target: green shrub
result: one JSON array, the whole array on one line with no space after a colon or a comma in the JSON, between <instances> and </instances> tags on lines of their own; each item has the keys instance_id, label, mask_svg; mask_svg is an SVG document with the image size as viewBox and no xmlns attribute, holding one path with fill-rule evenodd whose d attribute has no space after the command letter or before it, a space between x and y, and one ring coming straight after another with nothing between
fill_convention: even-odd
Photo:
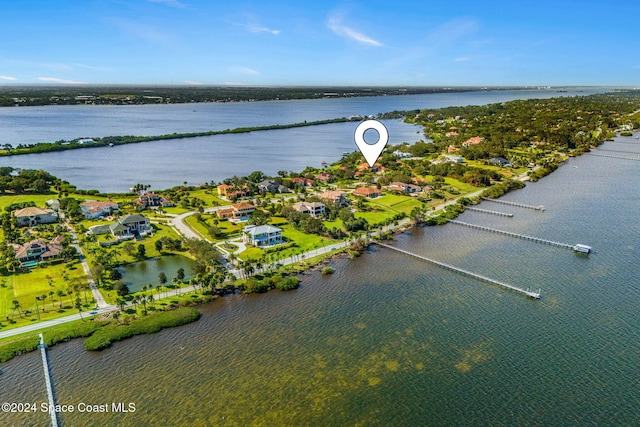
<instances>
[{"instance_id":1,"label":"green shrub","mask_svg":"<svg viewBox=\"0 0 640 427\"><path fill-rule=\"evenodd\" d=\"M102 328L97 331L85 341L85 348L92 351L105 349L112 343L118 341L137 335L154 333L159 331L164 328L174 327L193 322L199 319L200 314L196 309L187 307L174 310L157 312L152 314L132 321L126 325L119 325L111 324Z\"/></svg>"},{"instance_id":2,"label":"green shrub","mask_svg":"<svg viewBox=\"0 0 640 427\"><path fill-rule=\"evenodd\" d=\"M322 269L321 274L324 275L329 275L334 273L335 271L332 267L328 266L326 266Z\"/></svg>"}]
</instances>

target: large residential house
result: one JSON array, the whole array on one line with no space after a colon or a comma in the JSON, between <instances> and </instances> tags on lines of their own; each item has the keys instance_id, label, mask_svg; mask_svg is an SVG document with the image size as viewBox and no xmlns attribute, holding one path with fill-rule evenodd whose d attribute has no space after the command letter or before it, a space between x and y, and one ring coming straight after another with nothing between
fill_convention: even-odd
<instances>
[{"instance_id":1,"label":"large residential house","mask_svg":"<svg viewBox=\"0 0 640 427\"><path fill-rule=\"evenodd\" d=\"M14 210L12 213L16 218L18 226L34 226L40 224L55 223L58 218L57 214L51 209L44 209L36 207L27 207L22 209Z\"/></svg>"},{"instance_id":2,"label":"large residential house","mask_svg":"<svg viewBox=\"0 0 640 427\"><path fill-rule=\"evenodd\" d=\"M345 196L345 192L337 190L332 190L330 191L326 191L322 193L318 194L318 198L330 201L335 203L340 206L343 206L347 204L347 200Z\"/></svg>"},{"instance_id":3,"label":"large residential house","mask_svg":"<svg viewBox=\"0 0 640 427\"><path fill-rule=\"evenodd\" d=\"M471 137L462 144L463 147L468 147L471 145L476 145L482 143L484 140L484 138L480 137Z\"/></svg>"},{"instance_id":4,"label":"large residential house","mask_svg":"<svg viewBox=\"0 0 640 427\"><path fill-rule=\"evenodd\" d=\"M221 219L228 219L232 222L240 222L248 220L248 216L255 211L256 207L251 204L244 202L239 203L235 204L217 210L216 212L217 216Z\"/></svg>"},{"instance_id":5,"label":"large residential house","mask_svg":"<svg viewBox=\"0 0 640 427\"><path fill-rule=\"evenodd\" d=\"M301 213L310 215L316 218L319 218L323 216L325 212L325 205L320 202L306 202L302 201L294 204L292 208Z\"/></svg>"},{"instance_id":6,"label":"large residential house","mask_svg":"<svg viewBox=\"0 0 640 427\"><path fill-rule=\"evenodd\" d=\"M118 212L119 207L117 203L109 201L88 201L80 204L80 208L86 219L93 219L111 215Z\"/></svg>"},{"instance_id":7,"label":"large residential house","mask_svg":"<svg viewBox=\"0 0 640 427\"><path fill-rule=\"evenodd\" d=\"M359 187L353 191L352 194L370 198L372 199L375 198L382 196L382 193L378 188L374 187Z\"/></svg>"},{"instance_id":8,"label":"large residential house","mask_svg":"<svg viewBox=\"0 0 640 427\"><path fill-rule=\"evenodd\" d=\"M329 181L333 180L333 175L327 172L322 172L314 176L318 180L326 182L331 182Z\"/></svg>"},{"instance_id":9,"label":"large residential house","mask_svg":"<svg viewBox=\"0 0 640 427\"><path fill-rule=\"evenodd\" d=\"M291 179L291 180L294 185L301 187L308 187L312 186L314 181L310 179L302 177L295 177Z\"/></svg>"},{"instance_id":10,"label":"large residential house","mask_svg":"<svg viewBox=\"0 0 640 427\"><path fill-rule=\"evenodd\" d=\"M174 205L170 200L157 194L153 193L143 193L137 198L133 202L139 210L156 207L169 207Z\"/></svg>"},{"instance_id":11,"label":"large residential house","mask_svg":"<svg viewBox=\"0 0 640 427\"><path fill-rule=\"evenodd\" d=\"M52 241L47 243L44 239L41 238L33 240L23 245L13 245L15 253L15 258L23 265L29 262L39 262L59 258L63 250L62 242L65 238L61 236L57 236Z\"/></svg>"},{"instance_id":12,"label":"large residential house","mask_svg":"<svg viewBox=\"0 0 640 427\"><path fill-rule=\"evenodd\" d=\"M118 219L114 223L103 225L98 225L90 227L87 234L99 235L110 234L115 238L115 242L132 239L139 237L145 237L152 234L152 228L149 219L141 214L130 214Z\"/></svg>"},{"instance_id":13,"label":"large residential house","mask_svg":"<svg viewBox=\"0 0 640 427\"><path fill-rule=\"evenodd\" d=\"M217 186L218 194L219 196L228 198L229 199L234 199L248 196L250 193L247 187L245 186L239 189L235 186L226 184L221 184Z\"/></svg>"},{"instance_id":14,"label":"large residential house","mask_svg":"<svg viewBox=\"0 0 640 427\"><path fill-rule=\"evenodd\" d=\"M274 181L270 180L264 180L258 184L258 189L259 187L260 192L264 193L268 192L273 193L289 193L291 192L289 188L285 186L279 184Z\"/></svg>"},{"instance_id":15,"label":"large residential house","mask_svg":"<svg viewBox=\"0 0 640 427\"><path fill-rule=\"evenodd\" d=\"M267 247L283 243L282 233L282 229L271 225L263 225L259 226L251 225L244 228L243 233L243 239L246 244L250 244L257 247Z\"/></svg>"},{"instance_id":16,"label":"large residential house","mask_svg":"<svg viewBox=\"0 0 640 427\"><path fill-rule=\"evenodd\" d=\"M420 192L422 191L422 187L412 184L408 184L401 182L392 182L387 188L391 191L395 191L400 192L407 193L411 194Z\"/></svg>"}]
</instances>

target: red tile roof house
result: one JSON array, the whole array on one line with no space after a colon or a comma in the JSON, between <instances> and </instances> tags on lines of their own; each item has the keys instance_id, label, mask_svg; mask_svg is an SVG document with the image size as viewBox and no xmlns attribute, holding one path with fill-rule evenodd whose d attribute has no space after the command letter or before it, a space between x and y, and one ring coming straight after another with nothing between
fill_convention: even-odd
<instances>
[{"instance_id":1,"label":"red tile roof house","mask_svg":"<svg viewBox=\"0 0 640 427\"><path fill-rule=\"evenodd\" d=\"M313 180L302 177L296 177L291 179L292 183L300 187L308 187L312 185L314 181Z\"/></svg>"},{"instance_id":2,"label":"red tile roof house","mask_svg":"<svg viewBox=\"0 0 640 427\"><path fill-rule=\"evenodd\" d=\"M359 187L352 192L352 194L370 198L376 198L382 196L382 193L379 189L375 187Z\"/></svg>"},{"instance_id":3,"label":"red tile roof house","mask_svg":"<svg viewBox=\"0 0 640 427\"><path fill-rule=\"evenodd\" d=\"M81 211L87 219L99 218L99 217L112 215L114 213L118 212L119 207L117 203L109 201L88 201L80 204Z\"/></svg>"},{"instance_id":4,"label":"red tile roof house","mask_svg":"<svg viewBox=\"0 0 640 427\"><path fill-rule=\"evenodd\" d=\"M140 210L144 209L148 207L168 207L173 206L173 203L168 199L154 193L143 193L136 199L133 202L137 207Z\"/></svg>"},{"instance_id":5,"label":"red tile roof house","mask_svg":"<svg viewBox=\"0 0 640 427\"><path fill-rule=\"evenodd\" d=\"M227 199L231 199L243 197L248 196L249 194L248 188L245 186L237 190L238 187L226 184L217 185L218 195L222 197L226 197ZM236 190L233 189L236 188Z\"/></svg>"},{"instance_id":6,"label":"red tile roof house","mask_svg":"<svg viewBox=\"0 0 640 427\"><path fill-rule=\"evenodd\" d=\"M471 145L475 145L479 144L484 141L484 138L480 137L474 137L470 138L462 144L464 146L462 147L467 147Z\"/></svg>"},{"instance_id":7,"label":"red tile roof house","mask_svg":"<svg viewBox=\"0 0 640 427\"><path fill-rule=\"evenodd\" d=\"M239 222L243 222L248 220L248 216L255 211L256 207L248 203L243 202L241 203L234 204L227 207L223 208L216 211L217 216L221 219L229 219L229 221L234 223Z\"/></svg>"},{"instance_id":8,"label":"red tile roof house","mask_svg":"<svg viewBox=\"0 0 640 427\"><path fill-rule=\"evenodd\" d=\"M316 179L326 182L330 181L333 177L332 175L326 172L323 172L315 176Z\"/></svg>"}]
</instances>

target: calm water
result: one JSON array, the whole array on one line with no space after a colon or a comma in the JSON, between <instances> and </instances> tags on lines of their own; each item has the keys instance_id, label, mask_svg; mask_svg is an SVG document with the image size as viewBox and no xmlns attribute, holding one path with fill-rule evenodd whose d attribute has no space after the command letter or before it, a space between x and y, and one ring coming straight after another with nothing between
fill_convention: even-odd
<instances>
[{"instance_id":1,"label":"calm water","mask_svg":"<svg viewBox=\"0 0 640 427\"><path fill-rule=\"evenodd\" d=\"M100 353L87 353L80 339L51 348L49 354L60 404L134 402L138 410L133 414L69 414L62 417L66 426L246 425L521 426L639 426L640 378L640 293L639 162L586 155L569 161L547 178L508 195L504 199L548 207L542 212L486 203L483 207L515 213L511 219L468 212L462 220L566 242L590 244L597 252L586 258L570 251L451 225L416 229L396 238L395 245L519 286L542 287L543 299L536 301L378 247L355 261L335 260L336 274L326 277L314 271L304 276L301 289L288 293L228 297L201 308L204 317L196 323L149 336L134 337ZM0 401L43 402L45 391L39 355L35 352L1 365ZM3 415L3 425L46 425L47 415ZM640 152L640 145L607 142L603 148Z\"/></svg>"},{"instance_id":2,"label":"calm water","mask_svg":"<svg viewBox=\"0 0 640 427\"><path fill-rule=\"evenodd\" d=\"M160 190L187 182L194 184L227 178L236 175L245 175L257 169L274 176L278 170L301 170L308 166L320 167L322 161L334 162L345 152L356 150L353 138L355 122L329 125L233 135L225 135L100 148L77 150L56 153L0 158L0 165L44 169L84 189L96 189L106 192L122 192L141 182ZM0 108L0 142L14 144L113 135L154 135L182 132L231 129L239 127L293 123L402 110L460 105L477 105L519 99L579 95L602 92L596 89L577 91L572 89L565 93L553 91L501 91L338 99L169 105L125 106L65 106ZM420 128L397 121L386 121L392 143L411 142L424 137Z\"/></svg>"},{"instance_id":3,"label":"calm water","mask_svg":"<svg viewBox=\"0 0 640 427\"><path fill-rule=\"evenodd\" d=\"M184 268L185 280L190 280L193 276L191 268L194 264L194 261L184 256L178 255L173 256L164 256L134 263L123 266L120 270L123 276L122 280L127 286L132 293L140 291L142 287L151 284L154 288L158 283L158 276L160 272L164 272L170 285L179 268Z\"/></svg>"}]
</instances>

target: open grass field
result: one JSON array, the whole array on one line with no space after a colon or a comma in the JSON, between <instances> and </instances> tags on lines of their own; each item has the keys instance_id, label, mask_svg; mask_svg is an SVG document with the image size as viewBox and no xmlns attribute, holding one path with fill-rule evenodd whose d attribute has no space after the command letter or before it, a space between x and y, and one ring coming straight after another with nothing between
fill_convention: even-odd
<instances>
[{"instance_id":1,"label":"open grass field","mask_svg":"<svg viewBox=\"0 0 640 427\"><path fill-rule=\"evenodd\" d=\"M74 305L75 296L68 295L60 297L56 292L61 291L66 294L70 293L69 287L76 279L83 283L87 283L86 277L80 263L76 261L68 264L63 264L50 265L45 268L37 267L31 269L27 272L0 277L0 322L5 320L7 316L12 317L13 311L13 300L18 300L23 310L30 310L34 315L30 317L35 320L36 296L46 295L48 297L44 301L46 312L40 314L41 319L58 317L66 313L58 313L61 298L63 307L67 307L66 314L70 312L69 307ZM29 323L33 320L21 320L16 310L13 319L18 323ZM42 308L42 303L38 302L39 307ZM90 292L87 297L91 299ZM51 291L55 295L50 295Z\"/></svg>"}]
</instances>

